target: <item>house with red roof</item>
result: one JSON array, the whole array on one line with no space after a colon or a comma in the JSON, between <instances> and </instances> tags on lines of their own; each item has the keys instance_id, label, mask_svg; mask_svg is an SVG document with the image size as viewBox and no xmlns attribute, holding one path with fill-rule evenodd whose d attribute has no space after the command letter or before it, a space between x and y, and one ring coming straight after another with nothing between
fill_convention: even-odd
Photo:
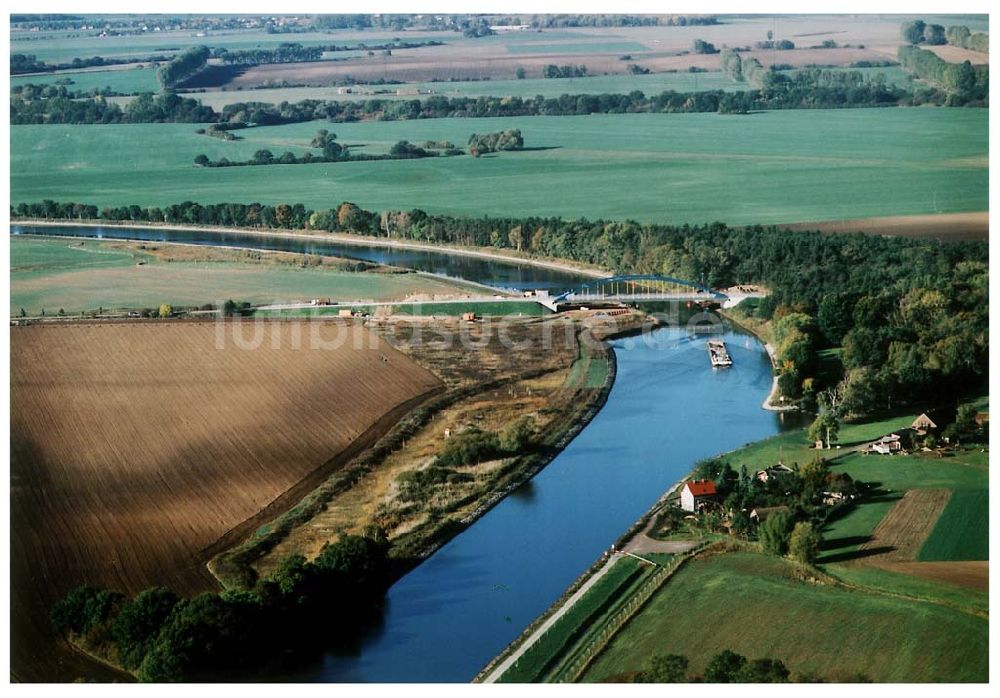
<instances>
[{"instance_id":1,"label":"house with red roof","mask_svg":"<svg viewBox=\"0 0 1000 698\"><path fill-rule=\"evenodd\" d=\"M706 502L713 501L717 495L715 484L712 480L694 480L685 483L681 491L680 502L681 500L681 508L686 511L693 512L697 511L704 506Z\"/></svg>"}]
</instances>

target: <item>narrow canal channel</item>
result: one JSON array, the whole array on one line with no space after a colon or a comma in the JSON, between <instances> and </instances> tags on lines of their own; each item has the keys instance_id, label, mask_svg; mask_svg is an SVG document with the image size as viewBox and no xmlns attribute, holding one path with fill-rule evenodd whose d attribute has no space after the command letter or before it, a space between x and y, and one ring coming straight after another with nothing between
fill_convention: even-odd
<instances>
[{"instance_id":1,"label":"narrow canal channel","mask_svg":"<svg viewBox=\"0 0 1000 698\"><path fill-rule=\"evenodd\" d=\"M732 327L724 335L734 366L722 369L711 369L704 336L696 336L681 328L665 328L646 336L614 341L619 373L605 406L585 429L545 469L390 588L383 622L366 635L355 654L328 654L320 664L292 679L304 681L359 682L467 682L544 610L641 515L698 460L777 433L784 428L781 415L762 410L760 406L771 386L771 366L758 340ZM500 287L562 286L581 279L545 269L449 255L351 246L203 232L105 228L102 236L316 252L409 266ZM96 229L58 228L60 235L97 236ZM54 234L54 229L12 225L14 232Z\"/></svg>"}]
</instances>

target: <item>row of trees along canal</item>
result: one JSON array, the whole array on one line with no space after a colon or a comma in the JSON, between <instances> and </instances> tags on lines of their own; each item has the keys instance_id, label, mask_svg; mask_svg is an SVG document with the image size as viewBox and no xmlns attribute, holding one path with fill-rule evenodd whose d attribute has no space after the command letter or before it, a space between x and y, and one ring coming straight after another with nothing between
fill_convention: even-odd
<instances>
[{"instance_id":1,"label":"row of trees along canal","mask_svg":"<svg viewBox=\"0 0 1000 698\"><path fill-rule=\"evenodd\" d=\"M988 350L987 244L983 242L951 242L870 236L781 231L757 226L734 228L718 222L700 227L582 219L493 217L463 218L419 211L368 211L348 201L329 210L311 210L300 204L200 204L188 201L163 208L134 206L99 208L90 204L45 202L12 206L10 215L23 218L72 219L347 232L384 238L514 250L533 256L566 259L633 274L658 274L705 280L709 285L760 284L772 289L768 298L747 300L737 309L749 324L769 326L778 357L779 387L784 398L813 408L824 391L837 389L841 414L850 419L909 402L944 401L985 380Z\"/></svg>"}]
</instances>

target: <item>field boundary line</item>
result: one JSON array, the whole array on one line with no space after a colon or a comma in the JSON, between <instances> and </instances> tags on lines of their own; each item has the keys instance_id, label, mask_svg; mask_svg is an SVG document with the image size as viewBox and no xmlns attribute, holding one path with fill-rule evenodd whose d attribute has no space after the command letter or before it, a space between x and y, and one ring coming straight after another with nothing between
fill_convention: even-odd
<instances>
[{"instance_id":1,"label":"field boundary line","mask_svg":"<svg viewBox=\"0 0 1000 698\"><path fill-rule=\"evenodd\" d=\"M567 669L565 675L559 682L575 683L604 650L619 631L643 608L650 598L690 560L702 553L707 553L712 550L712 546L701 548L682 555L658 571L621 607L607 624L587 645Z\"/></svg>"}]
</instances>

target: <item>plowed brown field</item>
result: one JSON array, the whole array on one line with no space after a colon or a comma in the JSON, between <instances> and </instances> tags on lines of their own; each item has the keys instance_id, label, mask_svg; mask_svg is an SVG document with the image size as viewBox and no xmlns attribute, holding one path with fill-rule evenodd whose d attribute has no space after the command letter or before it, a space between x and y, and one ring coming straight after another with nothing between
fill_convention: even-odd
<instances>
[{"instance_id":1,"label":"plowed brown field","mask_svg":"<svg viewBox=\"0 0 1000 698\"><path fill-rule=\"evenodd\" d=\"M243 349L227 334L219 349L216 323L159 322L25 327L11 329L11 448L12 676L27 681L66 680L79 676L80 662L52 634L47 617L53 601L84 582L132 593L153 585L166 585L187 594L216 586L204 566L206 556L220 538L235 539L255 529L261 511L291 506L317 476L369 443L441 384L437 377L362 328L331 322L304 326L297 346L292 323L264 324L264 339L256 349ZM317 348L317 340L331 344L339 332L346 341L338 348Z\"/></svg>"},{"instance_id":2,"label":"plowed brown field","mask_svg":"<svg viewBox=\"0 0 1000 698\"><path fill-rule=\"evenodd\" d=\"M933 529L951 494L948 489L909 489L875 528L871 540L859 546L861 550L876 554L871 557L877 557L889 561L911 561L915 559L927 537Z\"/></svg>"}]
</instances>

